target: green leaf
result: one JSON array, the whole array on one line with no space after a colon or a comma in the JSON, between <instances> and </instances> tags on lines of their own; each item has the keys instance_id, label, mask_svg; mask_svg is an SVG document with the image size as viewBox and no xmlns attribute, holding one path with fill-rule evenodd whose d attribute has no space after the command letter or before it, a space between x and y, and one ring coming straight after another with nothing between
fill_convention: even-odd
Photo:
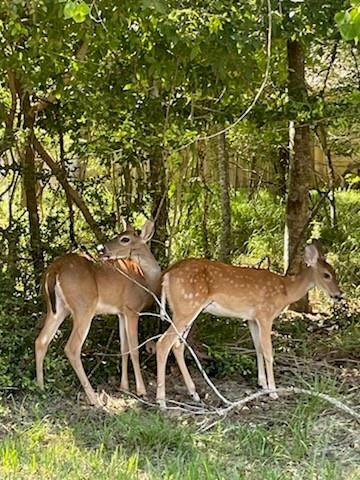
<instances>
[{"instance_id":1,"label":"green leaf","mask_svg":"<svg viewBox=\"0 0 360 480\"><path fill-rule=\"evenodd\" d=\"M222 22L219 16L213 15L209 18L208 26L210 33L215 33L220 29L222 28Z\"/></svg>"},{"instance_id":2,"label":"green leaf","mask_svg":"<svg viewBox=\"0 0 360 480\"><path fill-rule=\"evenodd\" d=\"M360 8L358 7L359 8L354 8L350 11L349 16L350 14L350 21L353 23L358 23L360 18Z\"/></svg>"},{"instance_id":3,"label":"green leaf","mask_svg":"<svg viewBox=\"0 0 360 480\"><path fill-rule=\"evenodd\" d=\"M360 36L360 7L356 7L350 10L339 12L335 15L335 20L339 29L343 39L349 41L354 39L357 44L357 40Z\"/></svg>"},{"instance_id":4,"label":"green leaf","mask_svg":"<svg viewBox=\"0 0 360 480\"><path fill-rule=\"evenodd\" d=\"M344 40L348 40L346 41L352 40L356 37L360 35L360 32L357 26L351 23L345 23L340 26L340 32Z\"/></svg>"},{"instance_id":5,"label":"green leaf","mask_svg":"<svg viewBox=\"0 0 360 480\"><path fill-rule=\"evenodd\" d=\"M77 11L76 11L73 16L73 20L77 23L81 23L85 21L86 17L87 16L84 16L81 12Z\"/></svg>"},{"instance_id":6,"label":"green leaf","mask_svg":"<svg viewBox=\"0 0 360 480\"><path fill-rule=\"evenodd\" d=\"M338 11L335 15L335 20L338 26L340 27L340 25L344 22L345 16L345 12L343 11L339 12Z\"/></svg>"},{"instance_id":7,"label":"green leaf","mask_svg":"<svg viewBox=\"0 0 360 480\"><path fill-rule=\"evenodd\" d=\"M84 1L78 1L68 0L65 6L63 11L65 20L71 18L77 23L82 23L90 12L90 8L88 4Z\"/></svg>"},{"instance_id":8,"label":"green leaf","mask_svg":"<svg viewBox=\"0 0 360 480\"><path fill-rule=\"evenodd\" d=\"M81 1L77 8L77 12L81 13L84 17L88 15L90 12L90 8L88 4L86 2L82 1Z\"/></svg>"},{"instance_id":9,"label":"green leaf","mask_svg":"<svg viewBox=\"0 0 360 480\"><path fill-rule=\"evenodd\" d=\"M74 1L70 0L69 0L64 7L63 14L64 14L64 18L67 19L73 18L73 16L75 12L76 7L76 3Z\"/></svg>"}]
</instances>

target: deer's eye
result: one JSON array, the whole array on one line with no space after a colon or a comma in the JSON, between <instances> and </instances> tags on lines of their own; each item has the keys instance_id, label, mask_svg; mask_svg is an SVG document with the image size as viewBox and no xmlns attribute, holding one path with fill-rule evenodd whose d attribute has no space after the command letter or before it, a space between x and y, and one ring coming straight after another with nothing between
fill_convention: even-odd
<instances>
[{"instance_id":1,"label":"deer's eye","mask_svg":"<svg viewBox=\"0 0 360 480\"><path fill-rule=\"evenodd\" d=\"M331 278L331 274L327 272L326 271L323 275L324 278L328 280Z\"/></svg>"},{"instance_id":2,"label":"deer's eye","mask_svg":"<svg viewBox=\"0 0 360 480\"><path fill-rule=\"evenodd\" d=\"M124 244L126 244L130 242L130 238L125 236L126 237L121 237L120 242Z\"/></svg>"}]
</instances>

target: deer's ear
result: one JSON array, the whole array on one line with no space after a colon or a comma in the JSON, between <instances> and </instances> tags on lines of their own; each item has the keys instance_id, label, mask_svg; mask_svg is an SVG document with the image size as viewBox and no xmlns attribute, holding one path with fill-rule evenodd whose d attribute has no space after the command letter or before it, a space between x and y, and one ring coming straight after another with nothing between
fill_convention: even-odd
<instances>
[{"instance_id":1,"label":"deer's ear","mask_svg":"<svg viewBox=\"0 0 360 480\"><path fill-rule=\"evenodd\" d=\"M304 258L305 264L310 267L314 267L318 261L319 257L319 252L317 248L314 244L310 244L305 247L305 251Z\"/></svg>"},{"instance_id":2,"label":"deer's ear","mask_svg":"<svg viewBox=\"0 0 360 480\"><path fill-rule=\"evenodd\" d=\"M322 250L321 244L319 240L317 239L313 239L311 243L316 249L317 249L318 253L320 259L325 260L325 256Z\"/></svg>"},{"instance_id":3,"label":"deer's ear","mask_svg":"<svg viewBox=\"0 0 360 480\"><path fill-rule=\"evenodd\" d=\"M150 220L146 220L146 221L142 227L140 235L144 242L148 242L153 236L155 231L155 226L154 222Z\"/></svg>"}]
</instances>

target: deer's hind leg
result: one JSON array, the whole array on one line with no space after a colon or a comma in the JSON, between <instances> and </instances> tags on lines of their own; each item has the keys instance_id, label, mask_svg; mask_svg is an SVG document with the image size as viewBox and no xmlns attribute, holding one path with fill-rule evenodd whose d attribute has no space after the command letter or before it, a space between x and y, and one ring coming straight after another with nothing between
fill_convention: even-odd
<instances>
[{"instance_id":1,"label":"deer's hind leg","mask_svg":"<svg viewBox=\"0 0 360 480\"><path fill-rule=\"evenodd\" d=\"M44 386L44 381L43 368L44 358L47 352L49 345L63 321L67 317L70 312L63 301L57 296L56 299L56 311L54 314L49 301L47 308L47 313L43 327L35 341L36 374L37 383L42 389Z\"/></svg>"},{"instance_id":2,"label":"deer's hind leg","mask_svg":"<svg viewBox=\"0 0 360 480\"><path fill-rule=\"evenodd\" d=\"M185 346L180 337L182 335L186 336L190 329L192 324L202 309L195 313L181 318L181 321L174 315L172 324L166 331L158 341L156 345L157 373L157 401L162 408L166 406L165 380L166 378L166 366L169 353L172 348L174 353L174 354L188 390L191 396L196 400L199 398L196 389L186 365L184 357L184 350Z\"/></svg>"},{"instance_id":3,"label":"deer's hind leg","mask_svg":"<svg viewBox=\"0 0 360 480\"><path fill-rule=\"evenodd\" d=\"M71 364L77 375L91 405L98 405L100 404L99 400L92 387L84 369L81 358L81 352L82 346L88 334L91 324L92 319L95 313L95 307L86 306L87 308L80 311L76 311L72 312L73 320L73 328L64 350Z\"/></svg>"},{"instance_id":4,"label":"deer's hind leg","mask_svg":"<svg viewBox=\"0 0 360 480\"><path fill-rule=\"evenodd\" d=\"M258 379L258 384L265 389L267 388L267 382L265 370L263 353L260 340L260 328L256 320L249 320L248 323L252 338L255 347L257 359Z\"/></svg>"},{"instance_id":5,"label":"deer's hind leg","mask_svg":"<svg viewBox=\"0 0 360 480\"><path fill-rule=\"evenodd\" d=\"M185 342L179 339L178 338L172 347L172 350L176 359L179 368L181 372L186 386L190 396L196 401L200 401L200 397L196 391L196 387L193 381L186 364L184 356L185 346ZM186 340L191 328L191 326L185 330L182 336Z\"/></svg>"},{"instance_id":6,"label":"deer's hind leg","mask_svg":"<svg viewBox=\"0 0 360 480\"><path fill-rule=\"evenodd\" d=\"M272 326L272 320L267 317L258 317L258 324L260 331L260 340L261 348L263 356L265 362L267 382L267 386L269 390L274 390L276 389L273 370L273 353L271 336ZM275 391L270 393L270 397L277 400L278 396Z\"/></svg>"}]
</instances>

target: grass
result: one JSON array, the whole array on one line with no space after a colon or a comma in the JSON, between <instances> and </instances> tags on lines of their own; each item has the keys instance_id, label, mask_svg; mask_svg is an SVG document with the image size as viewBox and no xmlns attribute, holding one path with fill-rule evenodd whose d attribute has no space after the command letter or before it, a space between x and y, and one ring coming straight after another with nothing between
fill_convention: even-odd
<instances>
[{"instance_id":1,"label":"grass","mask_svg":"<svg viewBox=\"0 0 360 480\"><path fill-rule=\"evenodd\" d=\"M79 405L63 396L36 399L32 397L3 402L1 409L0 448L0 479L41 479L172 479L262 479L360 479L360 451L356 438L359 434L358 426L352 419L332 410L318 398L297 397L285 402L258 402L241 412L234 412L228 418L222 419L203 433L201 427L207 422L212 423L214 418L194 417L188 414L176 415L143 408L129 399L121 402L122 407L108 412ZM319 391L333 392L336 385L319 381L311 386Z\"/></svg>"}]
</instances>

